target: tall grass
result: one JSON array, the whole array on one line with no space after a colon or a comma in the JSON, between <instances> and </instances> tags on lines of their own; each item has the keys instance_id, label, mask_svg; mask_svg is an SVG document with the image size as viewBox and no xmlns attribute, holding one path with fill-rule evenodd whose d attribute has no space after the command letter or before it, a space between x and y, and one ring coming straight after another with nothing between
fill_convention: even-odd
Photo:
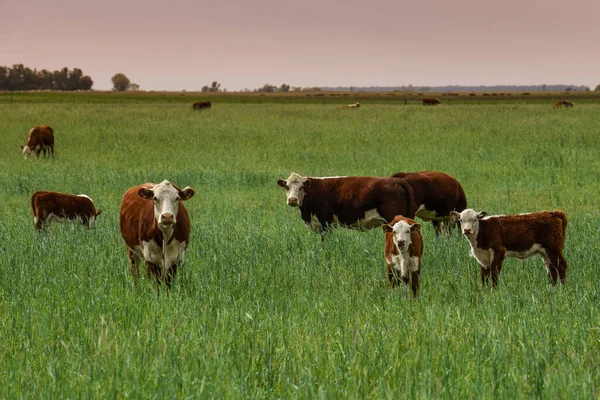
<instances>
[{"instance_id":1,"label":"tall grass","mask_svg":"<svg viewBox=\"0 0 600 400\"><path fill-rule=\"evenodd\" d=\"M600 341L598 251L600 144L597 104L581 105L571 110L556 110L545 105L449 106L436 107L377 105L342 111L328 105L250 104L219 104L206 112L194 112L180 104L0 104L0 339L0 398L185 398L189 397L466 398L595 398L600 396ZM424 227L425 250L420 296L415 302L405 288L390 290L384 273L383 234L379 229L363 232L337 229L323 241L303 226L297 210L289 208L275 182L293 171L306 175L390 175L396 171L442 170L460 179L471 207L494 214L561 208L570 219L565 254L569 264L565 287L549 287L541 259L506 260L497 291L482 287L476 262L470 255L468 242L458 235L437 239L430 225ZM196 196L185 203L192 219L192 237L184 263L169 295L157 294L149 278L134 287L117 225L121 196L131 185L164 179L196 189ZM104 211L92 231L78 225L55 225L35 233L28 199L37 189L89 194ZM23 160L19 149L32 125L51 124L56 134L56 159Z\"/></svg>"}]
</instances>

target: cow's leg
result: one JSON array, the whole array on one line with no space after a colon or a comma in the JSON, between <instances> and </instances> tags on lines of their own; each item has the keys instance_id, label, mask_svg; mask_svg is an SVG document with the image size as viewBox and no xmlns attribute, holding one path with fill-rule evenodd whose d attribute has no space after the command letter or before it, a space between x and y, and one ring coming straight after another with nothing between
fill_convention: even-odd
<instances>
[{"instance_id":1,"label":"cow's leg","mask_svg":"<svg viewBox=\"0 0 600 400\"><path fill-rule=\"evenodd\" d=\"M171 287L171 283L176 276L179 263L177 262L178 263L174 263L168 271L167 270L166 281L167 289L170 289Z\"/></svg>"},{"instance_id":2,"label":"cow's leg","mask_svg":"<svg viewBox=\"0 0 600 400\"><path fill-rule=\"evenodd\" d=\"M505 257L505 249L497 249L494 253L491 265L492 283L492 287L495 288L497 287L499 275L502 267L502 263Z\"/></svg>"},{"instance_id":3,"label":"cow's leg","mask_svg":"<svg viewBox=\"0 0 600 400\"><path fill-rule=\"evenodd\" d=\"M556 284L559 277L561 284L565 283L567 263L563 256L561 252L547 251L547 255L542 254L544 261L548 274L549 279L552 284Z\"/></svg>"},{"instance_id":4,"label":"cow's leg","mask_svg":"<svg viewBox=\"0 0 600 400\"><path fill-rule=\"evenodd\" d=\"M38 231L42 229L44 225L45 217L45 215L42 211L42 213L40 213L34 217L35 225L35 227Z\"/></svg>"},{"instance_id":5,"label":"cow's leg","mask_svg":"<svg viewBox=\"0 0 600 400\"><path fill-rule=\"evenodd\" d=\"M54 159L54 145L51 145L50 148L51 155Z\"/></svg>"},{"instance_id":6,"label":"cow's leg","mask_svg":"<svg viewBox=\"0 0 600 400\"><path fill-rule=\"evenodd\" d=\"M420 271L412 271L411 274L411 288L413 293L413 297L416 298L417 296L419 285L419 275Z\"/></svg>"},{"instance_id":7,"label":"cow's leg","mask_svg":"<svg viewBox=\"0 0 600 400\"><path fill-rule=\"evenodd\" d=\"M388 279L391 285L392 289L396 288L399 284L400 277L399 272L391 266L387 265L387 273Z\"/></svg>"},{"instance_id":8,"label":"cow's leg","mask_svg":"<svg viewBox=\"0 0 600 400\"><path fill-rule=\"evenodd\" d=\"M482 285L485 286L486 286L489 276L490 276L491 270L489 267L485 266L481 266L481 273Z\"/></svg>"},{"instance_id":9,"label":"cow's leg","mask_svg":"<svg viewBox=\"0 0 600 400\"><path fill-rule=\"evenodd\" d=\"M558 262L558 271L561 284L565 283L566 276L566 272L568 265L568 264L561 251L557 254Z\"/></svg>"},{"instance_id":10,"label":"cow's leg","mask_svg":"<svg viewBox=\"0 0 600 400\"><path fill-rule=\"evenodd\" d=\"M128 248L128 257L130 261L130 272L134 279L134 283L136 284L139 279L139 270L140 258L132 249Z\"/></svg>"}]
</instances>

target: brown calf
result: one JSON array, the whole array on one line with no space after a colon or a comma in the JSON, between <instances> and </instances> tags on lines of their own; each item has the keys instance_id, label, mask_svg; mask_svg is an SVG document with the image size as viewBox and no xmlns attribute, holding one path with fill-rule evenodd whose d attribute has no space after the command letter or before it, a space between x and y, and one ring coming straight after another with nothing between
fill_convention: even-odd
<instances>
[{"instance_id":1,"label":"brown calf","mask_svg":"<svg viewBox=\"0 0 600 400\"><path fill-rule=\"evenodd\" d=\"M423 98L422 100L422 104L426 106L433 105L437 105L441 104L440 100L437 98Z\"/></svg>"},{"instance_id":2,"label":"brown calf","mask_svg":"<svg viewBox=\"0 0 600 400\"><path fill-rule=\"evenodd\" d=\"M192 107L194 111L195 110L210 109L211 107L211 102L209 101L198 101L200 102L195 102Z\"/></svg>"},{"instance_id":3,"label":"brown calf","mask_svg":"<svg viewBox=\"0 0 600 400\"><path fill-rule=\"evenodd\" d=\"M573 102L567 101L562 100L556 103L555 103L553 107L555 108L559 108L564 106L566 108L570 108L574 106Z\"/></svg>"},{"instance_id":4,"label":"brown calf","mask_svg":"<svg viewBox=\"0 0 600 400\"><path fill-rule=\"evenodd\" d=\"M102 209L96 210L92 200L87 196L82 194L78 195L64 194L55 192L41 191L36 191L31 198L31 205L34 217L35 227L39 230L46 224L54 220L62 221L67 220L79 220L86 226L90 228L94 225L97 216L102 213Z\"/></svg>"},{"instance_id":5,"label":"brown calf","mask_svg":"<svg viewBox=\"0 0 600 400\"><path fill-rule=\"evenodd\" d=\"M523 259L539 254L543 257L549 280L555 285L559 277L562 285L566 276L567 262L563 256L563 251L566 234L567 219L564 213L560 210L503 216L492 216L486 217L486 211L478 212L468 208L460 213L452 212L453 218L460 220L463 234L469 241L473 255L481 266L481 276L483 285L485 285L491 273L493 288L497 287L498 279L504 259L510 257L515 257Z\"/></svg>"},{"instance_id":6,"label":"brown calf","mask_svg":"<svg viewBox=\"0 0 600 400\"><path fill-rule=\"evenodd\" d=\"M387 275L392 287L398 286L400 278L407 286L410 279L413 296L417 297L419 282L419 278L423 252L423 240L420 231L420 225L413 220L402 216L396 216L390 223L382 226L382 228L385 233L385 241L384 256L386 265Z\"/></svg>"},{"instance_id":7,"label":"brown calf","mask_svg":"<svg viewBox=\"0 0 600 400\"><path fill-rule=\"evenodd\" d=\"M22 152L25 158L28 159L33 152L37 157L42 151L45 157L48 149L49 149L52 156L54 156L54 134L53 130L50 126L42 125L31 129L28 135L26 146L21 146Z\"/></svg>"}]
</instances>

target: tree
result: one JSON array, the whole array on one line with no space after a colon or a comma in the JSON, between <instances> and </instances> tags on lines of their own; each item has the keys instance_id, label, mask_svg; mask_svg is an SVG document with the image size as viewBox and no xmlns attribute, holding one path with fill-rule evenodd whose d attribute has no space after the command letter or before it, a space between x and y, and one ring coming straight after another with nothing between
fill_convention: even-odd
<instances>
[{"instance_id":1,"label":"tree","mask_svg":"<svg viewBox=\"0 0 600 400\"><path fill-rule=\"evenodd\" d=\"M600 92L600 83L599 86L598 84L594 90L595 91Z\"/></svg>"},{"instance_id":2,"label":"tree","mask_svg":"<svg viewBox=\"0 0 600 400\"><path fill-rule=\"evenodd\" d=\"M140 86L138 84L134 83L130 83L128 89L130 91L138 91L140 90Z\"/></svg>"},{"instance_id":3,"label":"tree","mask_svg":"<svg viewBox=\"0 0 600 400\"><path fill-rule=\"evenodd\" d=\"M203 92L220 92L221 90L220 91L221 84L216 81L213 81L211 85L212 86L206 86L208 85L203 86L201 90Z\"/></svg>"},{"instance_id":4,"label":"tree","mask_svg":"<svg viewBox=\"0 0 600 400\"><path fill-rule=\"evenodd\" d=\"M114 91L118 91L120 92L125 91L128 89L131 82L130 81L123 73L117 73L112 77L113 89Z\"/></svg>"},{"instance_id":5,"label":"tree","mask_svg":"<svg viewBox=\"0 0 600 400\"><path fill-rule=\"evenodd\" d=\"M282 92L288 92L290 89L290 85L288 85L284 83L280 86L279 91Z\"/></svg>"}]
</instances>

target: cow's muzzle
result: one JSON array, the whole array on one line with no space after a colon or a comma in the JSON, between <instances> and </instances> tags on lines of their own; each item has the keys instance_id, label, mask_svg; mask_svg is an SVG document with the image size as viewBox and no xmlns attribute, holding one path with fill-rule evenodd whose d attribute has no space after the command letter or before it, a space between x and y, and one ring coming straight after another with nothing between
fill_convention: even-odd
<instances>
[{"instance_id":1,"label":"cow's muzzle","mask_svg":"<svg viewBox=\"0 0 600 400\"><path fill-rule=\"evenodd\" d=\"M165 213L161 215L160 221L159 221L161 225L167 225L165 226L171 225L175 223L175 219L173 214L171 213Z\"/></svg>"},{"instance_id":2,"label":"cow's muzzle","mask_svg":"<svg viewBox=\"0 0 600 400\"><path fill-rule=\"evenodd\" d=\"M466 235L470 235L472 234L472 230L470 228L467 228L463 229L463 234Z\"/></svg>"},{"instance_id":3,"label":"cow's muzzle","mask_svg":"<svg viewBox=\"0 0 600 400\"><path fill-rule=\"evenodd\" d=\"M397 245L398 249L403 250L406 244L407 243L403 240L399 240L397 243Z\"/></svg>"},{"instance_id":4,"label":"cow's muzzle","mask_svg":"<svg viewBox=\"0 0 600 400\"><path fill-rule=\"evenodd\" d=\"M296 207L299 205L298 199L293 197L289 197L287 202L289 206Z\"/></svg>"}]
</instances>

